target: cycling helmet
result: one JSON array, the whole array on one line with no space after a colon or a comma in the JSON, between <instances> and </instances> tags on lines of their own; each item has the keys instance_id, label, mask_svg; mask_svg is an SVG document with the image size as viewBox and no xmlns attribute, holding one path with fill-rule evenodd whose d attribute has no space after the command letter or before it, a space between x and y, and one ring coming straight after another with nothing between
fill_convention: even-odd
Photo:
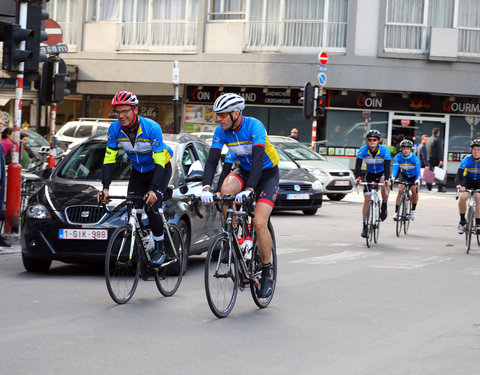
<instances>
[{"instance_id":1,"label":"cycling helmet","mask_svg":"<svg viewBox=\"0 0 480 375\"><path fill-rule=\"evenodd\" d=\"M480 139L475 139L471 141L471 147L476 146L480 146Z\"/></svg>"},{"instance_id":2,"label":"cycling helmet","mask_svg":"<svg viewBox=\"0 0 480 375\"><path fill-rule=\"evenodd\" d=\"M231 93L227 93L221 95L215 100L213 109L215 113L225 113L232 112L236 110L242 111L245 107L245 102L244 98L236 94Z\"/></svg>"},{"instance_id":3,"label":"cycling helmet","mask_svg":"<svg viewBox=\"0 0 480 375\"><path fill-rule=\"evenodd\" d=\"M123 105L138 106L139 103L137 97L132 92L126 91L119 91L113 98L111 104L113 106Z\"/></svg>"},{"instance_id":4,"label":"cycling helmet","mask_svg":"<svg viewBox=\"0 0 480 375\"><path fill-rule=\"evenodd\" d=\"M409 140L403 140L400 144L400 148L404 147L408 147L413 148L413 142Z\"/></svg>"},{"instance_id":5,"label":"cycling helmet","mask_svg":"<svg viewBox=\"0 0 480 375\"><path fill-rule=\"evenodd\" d=\"M367 132L366 138L375 138L380 139L382 136L381 132L377 130L373 129Z\"/></svg>"}]
</instances>

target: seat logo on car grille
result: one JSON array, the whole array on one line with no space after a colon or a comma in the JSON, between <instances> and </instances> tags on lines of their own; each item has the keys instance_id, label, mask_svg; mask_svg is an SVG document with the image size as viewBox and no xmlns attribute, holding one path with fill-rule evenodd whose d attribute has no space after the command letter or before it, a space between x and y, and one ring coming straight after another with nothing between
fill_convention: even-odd
<instances>
[{"instance_id":1,"label":"seat logo on car grille","mask_svg":"<svg viewBox=\"0 0 480 375\"><path fill-rule=\"evenodd\" d=\"M294 190L297 191L301 191L301 189L300 185L296 184L294 186Z\"/></svg>"},{"instance_id":2,"label":"seat logo on car grille","mask_svg":"<svg viewBox=\"0 0 480 375\"><path fill-rule=\"evenodd\" d=\"M81 213L81 217L84 218L88 218L90 214L90 212L88 211L82 211Z\"/></svg>"}]
</instances>

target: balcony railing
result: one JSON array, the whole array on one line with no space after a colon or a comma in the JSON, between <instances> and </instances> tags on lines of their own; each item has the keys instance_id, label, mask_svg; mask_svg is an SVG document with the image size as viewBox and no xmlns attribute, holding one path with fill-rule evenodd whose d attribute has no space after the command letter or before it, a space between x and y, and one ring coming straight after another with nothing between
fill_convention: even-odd
<instances>
[{"instance_id":1,"label":"balcony railing","mask_svg":"<svg viewBox=\"0 0 480 375\"><path fill-rule=\"evenodd\" d=\"M294 50L299 51L303 50L308 51L322 47L327 48L331 51L345 51L347 26L347 22L330 22L307 20L286 20L277 22L267 21L254 21L246 22L244 48L247 51L290 51Z\"/></svg>"},{"instance_id":2,"label":"balcony railing","mask_svg":"<svg viewBox=\"0 0 480 375\"><path fill-rule=\"evenodd\" d=\"M118 46L118 50L143 50L165 52L195 52L197 49L197 23L177 20L158 20L160 21L142 22L124 22L118 25L120 28Z\"/></svg>"}]
</instances>

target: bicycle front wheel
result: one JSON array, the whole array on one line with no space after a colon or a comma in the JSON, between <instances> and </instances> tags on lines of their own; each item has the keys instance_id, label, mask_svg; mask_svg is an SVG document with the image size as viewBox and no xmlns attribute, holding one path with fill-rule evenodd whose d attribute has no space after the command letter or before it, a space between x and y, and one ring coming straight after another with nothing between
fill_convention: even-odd
<instances>
[{"instance_id":1,"label":"bicycle front wheel","mask_svg":"<svg viewBox=\"0 0 480 375\"><path fill-rule=\"evenodd\" d=\"M404 221L405 217L404 218L405 212L404 208L405 204L405 196L402 196L400 203L399 212L396 223L396 233L397 237L399 237L402 231L402 226L404 225Z\"/></svg>"},{"instance_id":2,"label":"bicycle front wheel","mask_svg":"<svg viewBox=\"0 0 480 375\"><path fill-rule=\"evenodd\" d=\"M132 229L130 225L123 225L115 230L109 242L105 259L105 278L108 291L112 299L119 304L123 304L129 301L135 292L139 280L140 266L140 253L137 243L132 244Z\"/></svg>"},{"instance_id":3,"label":"bicycle front wheel","mask_svg":"<svg viewBox=\"0 0 480 375\"><path fill-rule=\"evenodd\" d=\"M376 205L374 222L373 231L374 232L373 235L374 243L377 243L379 238L380 226L381 221L380 218L380 203L378 202L377 201Z\"/></svg>"},{"instance_id":4,"label":"bicycle front wheel","mask_svg":"<svg viewBox=\"0 0 480 375\"><path fill-rule=\"evenodd\" d=\"M373 214L373 203L370 199L367 209L367 213L366 217L367 229L366 244L369 249L371 242L372 227L371 226L371 218Z\"/></svg>"},{"instance_id":5,"label":"bicycle front wheel","mask_svg":"<svg viewBox=\"0 0 480 375\"><path fill-rule=\"evenodd\" d=\"M223 318L227 317L234 307L238 290L238 263L235 253L231 247L226 233L221 233L216 236L209 249L206 257L204 278L206 295L209 306L214 315L219 318Z\"/></svg>"},{"instance_id":6,"label":"bicycle front wheel","mask_svg":"<svg viewBox=\"0 0 480 375\"><path fill-rule=\"evenodd\" d=\"M474 210L472 206L468 206L467 216L467 220L465 233L466 245L466 254L468 254L471 246L471 239L473 230L474 214Z\"/></svg>"},{"instance_id":7,"label":"bicycle front wheel","mask_svg":"<svg viewBox=\"0 0 480 375\"><path fill-rule=\"evenodd\" d=\"M404 209L405 215L404 214L405 220L405 221L403 225L404 233L406 235L408 231L410 222L411 220L411 200L409 199L407 200L405 200L405 205Z\"/></svg>"},{"instance_id":8,"label":"bicycle front wheel","mask_svg":"<svg viewBox=\"0 0 480 375\"><path fill-rule=\"evenodd\" d=\"M271 260L272 268L272 279L273 277L272 293L269 297L261 298L258 296L258 292L260 285L262 269L262 263L259 249L257 240L254 241L254 248L252 252L252 256L251 271L255 281L250 281L250 288L253 299L255 303L259 308L263 308L267 307L273 298L273 294L274 295L277 277L277 264L276 243L274 230L272 225L270 221L268 223L268 227L272 240Z\"/></svg>"},{"instance_id":9,"label":"bicycle front wheel","mask_svg":"<svg viewBox=\"0 0 480 375\"><path fill-rule=\"evenodd\" d=\"M164 236L164 243L166 259L160 268L155 274L155 280L160 293L166 297L172 296L178 289L181 283L183 277L187 254L186 253L181 232L177 225L168 222L167 227L170 237L166 232Z\"/></svg>"}]
</instances>

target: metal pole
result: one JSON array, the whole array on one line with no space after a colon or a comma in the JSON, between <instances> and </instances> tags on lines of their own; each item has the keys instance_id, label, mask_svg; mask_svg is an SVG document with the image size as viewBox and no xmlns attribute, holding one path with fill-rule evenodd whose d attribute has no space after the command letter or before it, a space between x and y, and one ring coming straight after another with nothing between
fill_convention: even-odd
<instances>
[{"instance_id":1,"label":"metal pole","mask_svg":"<svg viewBox=\"0 0 480 375\"><path fill-rule=\"evenodd\" d=\"M173 105L174 113L174 133L179 133L179 118L178 114L179 110L179 62L175 59L174 63L172 75L172 80L174 87Z\"/></svg>"},{"instance_id":2,"label":"metal pole","mask_svg":"<svg viewBox=\"0 0 480 375\"><path fill-rule=\"evenodd\" d=\"M47 168L55 168L57 152L56 151L55 126L56 128L56 116L57 106L55 102L51 106L51 113L50 136L50 150L49 155L47 158ZM59 71L59 60L57 55L53 67L53 74L54 78ZM53 91L51 94L53 98Z\"/></svg>"},{"instance_id":3,"label":"metal pole","mask_svg":"<svg viewBox=\"0 0 480 375\"><path fill-rule=\"evenodd\" d=\"M317 106L317 99L319 91L318 87L314 87L314 105L313 112L314 114L312 126L312 135L311 146L312 150L316 151L315 143L316 145L317 129L317 118L316 114Z\"/></svg>"},{"instance_id":4,"label":"metal pole","mask_svg":"<svg viewBox=\"0 0 480 375\"><path fill-rule=\"evenodd\" d=\"M19 153L20 133L22 113L22 103L24 79L24 62L19 62L16 80L15 110L14 112L14 133L13 138L12 161L8 166L7 189L6 211L5 230L6 233L18 232L19 226L21 198L21 187L22 181L21 172L22 168L19 162ZM25 29L27 25L27 18L28 4L21 1L19 11L19 25ZM20 41L19 50L25 50L25 41Z\"/></svg>"}]
</instances>

